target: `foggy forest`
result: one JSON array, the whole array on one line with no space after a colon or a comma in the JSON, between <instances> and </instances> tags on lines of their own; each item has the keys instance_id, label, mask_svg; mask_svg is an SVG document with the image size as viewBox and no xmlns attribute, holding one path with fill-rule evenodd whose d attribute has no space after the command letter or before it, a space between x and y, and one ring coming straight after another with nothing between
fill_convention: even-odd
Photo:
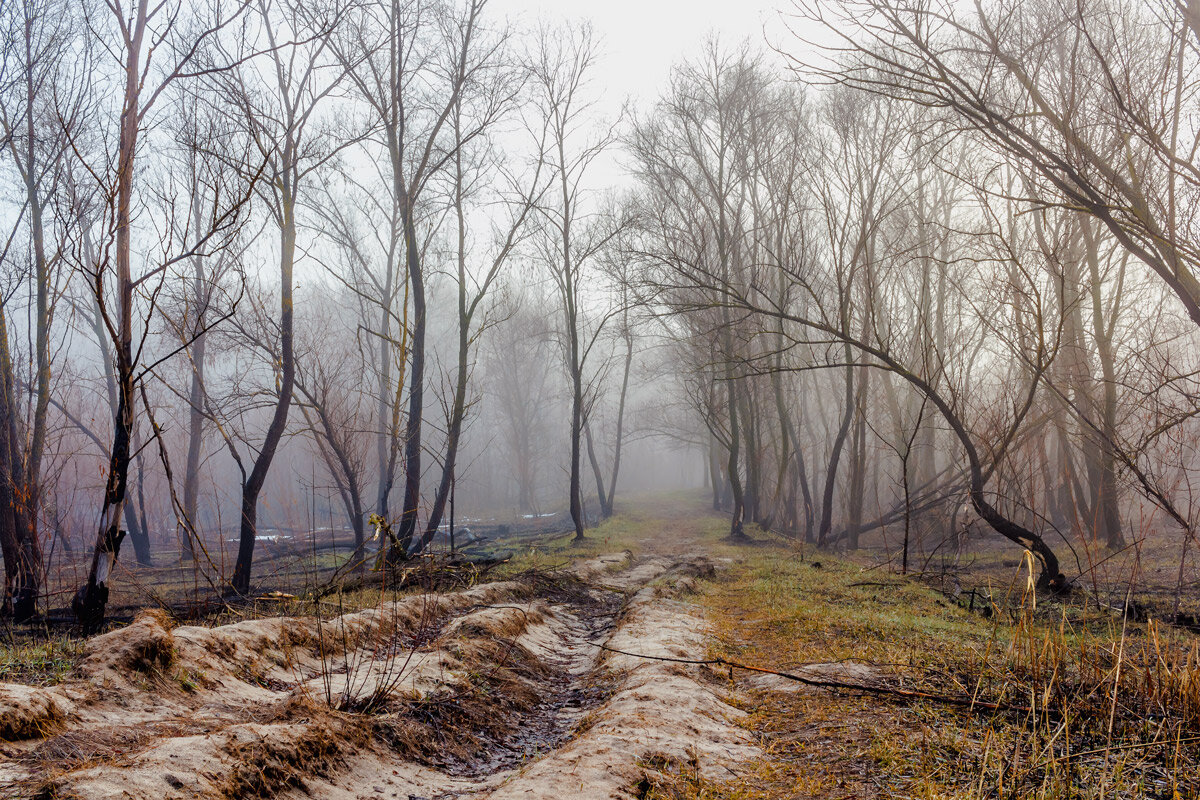
<instances>
[{"instance_id":1,"label":"foggy forest","mask_svg":"<svg viewBox=\"0 0 1200 800\"><path fill-rule=\"evenodd\" d=\"M1174 0L783 0L727 31L704 4L631 5L625 24L672 50L672 14L707 24L663 75L586 12L497 0L0 0L0 731L0 796L48 798L467 798L1200 797L1200 2ZM623 68L638 92L614 90Z\"/></svg>"}]
</instances>

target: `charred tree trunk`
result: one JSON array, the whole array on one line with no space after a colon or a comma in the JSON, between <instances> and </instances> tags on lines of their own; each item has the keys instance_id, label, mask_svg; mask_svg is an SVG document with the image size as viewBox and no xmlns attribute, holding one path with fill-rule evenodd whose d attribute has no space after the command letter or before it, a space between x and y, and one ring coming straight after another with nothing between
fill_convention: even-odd
<instances>
[{"instance_id":1,"label":"charred tree trunk","mask_svg":"<svg viewBox=\"0 0 1200 800\"><path fill-rule=\"evenodd\" d=\"M126 499L130 448L134 425L134 369L132 343L133 284L131 270L131 226L134 165L141 112L140 105L142 44L148 24L148 0L140 0L135 16L125 33L125 85L118 146L117 187L114 212L116 273L118 296L117 320L105 320L109 334L114 339L118 398L112 446L109 456L108 475L91 566L86 583L76 593L73 610L86 631L94 631L103 623L108 597L107 580L116 561L124 534L118 527ZM103 308L104 292L103 272L98 269L95 294L98 306Z\"/></svg>"},{"instance_id":2,"label":"charred tree trunk","mask_svg":"<svg viewBox=\"0 0 1200 800\"><path fill-rule=\"evenodd\" d=\"M16 623L25 621L36 615L42 564L42 554L34 521L28 513L29 505L24 496L24 480L14 405L15 397L12 364L9 355L6 315L0 306L0 419L0 552L3 556L5 568L4 596L0 606L0 616L11 616Z\"/></svg>"}]
</instances>

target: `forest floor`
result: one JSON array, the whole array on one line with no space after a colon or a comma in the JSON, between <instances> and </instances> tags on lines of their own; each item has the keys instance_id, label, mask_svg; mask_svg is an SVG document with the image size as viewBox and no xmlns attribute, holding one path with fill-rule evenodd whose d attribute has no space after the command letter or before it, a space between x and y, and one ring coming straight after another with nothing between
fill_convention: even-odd
<instances>
[{"instance_id":1,"label":"forest floor","mask_svg":"<svg viewBox=\"0 0 1200 800\"><path fill-rule=\"evenodd\" d=\"M1200 657L1193 632L1133 622L1080 602L1034 602L1022 565L985 599L946 596L934 582L902 577L870 564L763 540L751 546L726 542L727 519L705 511L694 497L639 500L577 545L563 539L521 551L482 581L457 590L364 588L271 616L182 625L161 611L143 612L130 624L86 641L61 639L0 654L0 733L0 797L71 798L563 798L1200 797Z\"/></svg>"}]
</instances>

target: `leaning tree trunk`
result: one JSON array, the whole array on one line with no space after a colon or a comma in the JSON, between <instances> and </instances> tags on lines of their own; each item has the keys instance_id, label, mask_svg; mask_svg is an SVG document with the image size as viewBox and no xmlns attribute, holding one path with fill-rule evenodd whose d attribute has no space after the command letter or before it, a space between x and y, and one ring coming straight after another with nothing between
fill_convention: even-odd
<instances>
[{"instance_id":1,"label":"leaning tree trunk","mask_svg":"<svg viewBox=\"0 0 1200 800\"><path fill-rule=\"evenodd\" d=\"M847 359L844 399L845 410L833 443L825 479L820 522L817 534L817 547L824 547L828 545L832 524L833 497L841 454L855 412L853 369L849 346L847 346Z\"/></svg>"},{"instance_id":2,"label":"leaning tree trunk","mask_svg":"<svg viewBox=\"0 0 1200 800\"><path fill-rule=\"evenodd\" d=\"M861 342L850 342L847 338L848 343L881 361L884 365L919 391L933 403L959 441L968 460L969 482L968 495L973 508L986 523L1001 535L1031 552L1040 564L1038 588L1057 593L1069 592L1071 583L1062 572L1055 553L1038 534L1008 519L986 499L985 486L990 470L986 473L977 449L966 427L950 405L930 384L902 367L884 351ZM1030 379L1030 388L1023 406L1016 414L1013 431L1032 407L1037 388L1041 381L1044 367L1040 367ZM998 449L992 458L999 459L1012 439L1011 435ZM813 326L839 336L824 326Z\"/></svg>"}]
</instances>

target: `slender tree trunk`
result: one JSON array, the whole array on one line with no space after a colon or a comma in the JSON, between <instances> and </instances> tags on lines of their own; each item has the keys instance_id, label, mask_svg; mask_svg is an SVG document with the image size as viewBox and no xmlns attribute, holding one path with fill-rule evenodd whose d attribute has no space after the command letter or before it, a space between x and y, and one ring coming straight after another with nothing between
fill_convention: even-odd
<instances>
[{"instance_id":1,"label":"slender tree trunk","mask_svg":"<svg viewBox=\"0 0 1200 800\"><path fill-rule=\"evenodd\" d=\"M727 478L732 497L730 532L730 538L734 540L742 540L746 538L744 530L744 495L739 473L740 451L740 431L738 415L738 396L730 356L726 356L725 369L725 377L729 422L729 444L727 467Z\"/></svg>"},{"instance_id":2,"label":"slender tree trunk","mask_svg":"<svg viewBox=\"0 0 1200 800\"><path fill-rule=\"evenodd\" d=\"M863 516L863 508L865 500L866 472L868 466L866 462L866 399L869 377L864 367L860 372L856 394L857 398L854 423L852 427L849 487L847 498L847 513L846 532L848 549L856 551L859 547L859 537Z\"/></svg>"},{"instance_id":3,"label":"slender tree trunk","mask_svg":"<svg viewBox=\"0 0 1200 800\"><path fill-rule=\"evenodd\" d=\"M835 488L841 454L855 412L854 391L854 368L849 365L853 360L851 348L848 344L845 349L846 360L848 365L845 369L844 413L833 443L825 479L820 522L817 535L817 547L827 547L832 525L832 515Z\"/></svg>"},{"instance_id":4,"label":"slender tree trunk","mask_svg":"<svg viewBox=\"0 0 1200 800\"><path fill-rule=\"evenodd\" d=\"M602 516L606 518L611 517L614 512L615 494L617 486L621 462L624 428L624 418L631 367L633 359L634 347L633 335L629 330L626 310L625 334L626 342L626 350L623 367L622 380L617 409L614 453L612 469L610 476L609 487L606 498L607 502L602 507Z\"/></svg>"},{"instance_id":5,"label":"slender tree trunk","mask_svg":"<svg viewBox=\"0 0 1200 800\"><path fill-rule=\"evenodd\" d=\"M243 595L249 592L257 529L257 504L269 470L286 427L295 386L295 368L293 336L293 271L296 243L296 229L294 192L295 184L284 188L281 202L280 235L280 372L276 407L254 466L243 484L240 523L239 547L233 576L230 585L233 591Z\"/></svg>"},{"instance_id":6,"label":"slender tree trunk","mask_svg":"<svg viewBox=\"0 0 1200 800\"><path fill-rule=\"evenodd\" d=\"M403 507L395 546L388 557L393 564L406 558L416 530L420 499L425 350L426 324L426 300L419 246L416 234L413 209L407 196L403 196L401 205L409 280L412 294L411 343L411 361L408 414L404 445L404 469L405 477Z\"/></svg>"},{"instance_id":7,"label":"slender tree trunk","mask_svg":"<svg viewBox=\"0 0 1200 800\"><path fill-rule=\"evenodd\" d=\"M712 495L712 510L717 511L722 510L724 490L724 480L721 469L718 448L719 444L714 434L710 432L707 450L708 462L708 470Z\"/></svg>"},{"instance_id":8,"label":"slender tree trunk","mask_svg":"<svg viewBox=\"0 0 1200 800\"><path fill-rule=\"evenodd\" d=\"M142 44L148 21L148 0L139 0L135 17L131 21L126 40L125 93L119 133L115 221L115 254L118 291L118 317L114 326L118 401L114 424L114 437L108 465L108 474L92 562L86 583L77 593L73 606L74 612L87 631L95 630L103 623L108 597L107 581L116 560L124 533L118 528L126 498L131 439L133 434L135 397L132 339L133 282L131 272L131 225L134 166L139 128L141 76L140 59ZM101 281L96 288L98 297L104 288Z\"/></svg>"},{"instance_id":9,"label":"slender tree trunk","mask_svg":"<svg viewBox=\"0 0 1200 800\"><path fill-rule=\"evenodd\" d=\"M757 405L755 401L755 382L751 379L743 380L743 385L739 395L743 402L739 415L744 443L745 483L743 489L743 518L760 525L764 522L761 511L761 459L762 451L758 436L758 424Z\"/></svg>"},{"instance_id":10,"label":"slender tree trunk","mask_svg":"<svg viewBox=\"0 0 1200 800\"><path fill-rule=\"evenodd\" d=\"M1084 221L1083 228L1089 274L1089 283L1093 329L1102 375L1102 389L1099 444L1101 450L1098 487L1099 519L1103 537L1110 548L1119 549L1125 546L1120 510L1120 495L1117 477L1117 460L1115 452L1117 429L1117 387L1116 368L1112 336L1112 326L1116 321L1106 322L1104 318L1098 248L1090 221Z\"/></svg>"},{"instance_id":11,"label":"slender tree trunk","mask_svg":"<svg viewBox=\"0 0 1200 800\"><path fill-rule=\"evenodd\" d=\"M198 509L201 459L203 446L204 418L203 412L207 346L206 321L208 299L205 285L203 259L198 256L193 258L192 297L196 310L195 328L192 332L195 337L190 346L191 374L189 392L188 442L186 455L183 492L183 508L188 523L179 528L179 539L181 558L186 561L194 561L195 555L191 532L198 530ZM201 222L200 203L193 202L193 221L199 231Z\"/></svg>"},{"instance_id":12,"label":"slender tree trunk","mask_svg":"<svg viewBox=\"0 0 1200 800\"><path fill-rule=\"evenodd\" d=\"M466 268L467 237L464 205L461 154L456 154L455 206L457 223L458 311L458 353L454 395L448 420L446 451L441 475L424 533L417 548L418 552L424 550L437 534L449 498L453 489L456 463L462 428L466 413L466 399L470 352L470 330L472 323L472 315L467 303Z\"/></svg>"},{"instance_id":13,"label":"slender tree trunk","mask_svg":"<svg viewBox=\"0 0 1200 800\"><path fill-rule=\"evenodd\" d=\"M589 420L584 425L584 435L588 458L596 485L601 517L607 517L605 509L609 506L604 481L604 476L595 451L595 447Z\"/></svg>"},{"instance_id":14,"label":"slender tree trunk","mask_svg":"<svg viewBox=\"0 0 1200 800\"><path fill-rule=\"evenodd\" d=\"M139 566L152 566L153 562L148 527L145 514L144 491L144 472L141 455L133 459L136 472L137 503L126 502L124 506L124 517L130 541L134 549L136 561ZM140 444L135 432L132 448L133 452L140 451Z\"/></svg>"},{"instance_id":15,"label":"slender tree trunk","mask_svg":"<svg viewBox=\"0 0 1200 800\"><path fill-rule=\"evenodd\" d=\"M569 494L570 513L575 530L575 541L584 540L584 524L581 481L581 436L583 425L583 414L582 379L577 368L572 368L570 377L572 390L570 437ZM571 341L569 345L573 365L577 364L578 352L578 340L577 333L572 325L569 334Z\"/></svg>"}]
</instances>

